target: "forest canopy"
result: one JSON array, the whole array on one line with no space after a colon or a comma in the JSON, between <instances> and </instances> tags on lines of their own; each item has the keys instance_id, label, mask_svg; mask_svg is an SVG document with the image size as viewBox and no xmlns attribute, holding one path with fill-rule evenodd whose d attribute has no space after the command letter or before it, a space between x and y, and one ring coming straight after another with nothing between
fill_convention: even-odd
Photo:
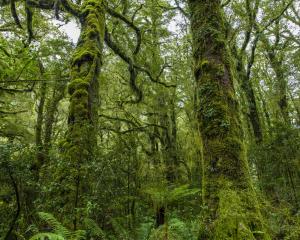
<instances>
[{"instance_id":1,"label":"forest canopy","mask_svg":"<svg viewBox=\"0 0 300 240\"><path fill-rule=\"evenodd\" d=\"M21 0L0 0L0 239L9 240L95 239L104 240L268 240L300 240L300 0Z\"/></svg>"}]
</instances>

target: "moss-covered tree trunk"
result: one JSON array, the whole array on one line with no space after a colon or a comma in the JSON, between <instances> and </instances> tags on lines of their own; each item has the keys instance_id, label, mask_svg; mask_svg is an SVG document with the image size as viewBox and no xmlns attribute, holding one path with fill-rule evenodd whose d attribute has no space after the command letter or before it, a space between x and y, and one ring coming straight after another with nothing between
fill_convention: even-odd
<instances>
[{"instance_id":1,"label":"moss-covered tree trunk","mask_svg":"<svg viewBox=\"0 0 300 240\"><path fill-rule=\"evenodd\" d=\"M70 105L69 110L67 140L64 147L69 167L68 172L65 177L66 181L64 186L67 186L69 211L73 212L76 216L75 212L84 207L84 197L89 193L88 176L88 167L89 161L93 158L95 148L97 145L97 110L99 98L98 93L98 80L102 62L102 55L105 26L105 14L102 0L85 0L82 4L80 11L81 34L76 48L71 60L71 82L68 89L70 96ZM76 230L76 217L74 217L74 227Z\"/></svg>"},{"instance_id":2,"label":"moss-covered tree trunk","mask_svg":"<svg viewBox=\"0 0 300 240\"><path fill-rule=\"evenodd\" d=\"M196 82L199 130L202 137L205 169L205 200L208 207L207 231L201 235L199 239L260 239L266 236L259 231L263 228L260 214L256 205L255 195L251 186L246 158L242 140L243 138L239 112L234 89L231 59L227 48L223 15L220 0L188 0L191 14L191 29L193 37L193 55L195 63L194 71Z\"/></svg>"}]
</instances>

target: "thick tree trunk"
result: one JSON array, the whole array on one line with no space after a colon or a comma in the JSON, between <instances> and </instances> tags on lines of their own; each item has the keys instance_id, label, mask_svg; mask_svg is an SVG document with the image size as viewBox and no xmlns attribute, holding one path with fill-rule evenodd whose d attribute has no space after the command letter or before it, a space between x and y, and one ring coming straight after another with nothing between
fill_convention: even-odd
<instances>
[{"instance_id":1,"label":"thick tree trunk","mask_svg":"<svg viewBox=\"0 0 300 240\"><path fill-rule=\"evenodd\" d=\"M67 134L67 139L64 145L66 159L69 163L69 171L65 179L66 182L62 184L67 187L68 197L67 202L70 211L74 213L84 206L84 195L87 195L89 191L88 180L88 162L93 158L95 148L97 144L97 110L99 98L98 93L98 81L100 70L102 63L102 56L105 26L105 12L102 0L97 1L91 0L85 0L82 4L80 13L81 31L79 40L71 61L71 82L68 88L70 96L70 102L68 122L69 126ZM77 224L76 217L74 217L74 228Z\"/></svg>"},{"instance_id":2,"label":"thick tree trunk","mask_svg":"<svg viewBox=\"0 0 300 240\"><path fill-rule=\"evenodd\" d=\"M191 29L193 37L193 54L195 62L194 72L197 85L196 89L197 93L198 117L200 133L202 137L204 154L206 181L206 191L205 196L209 211L208 224L209 230L199 239L224 239L236 236L236 240L251 237L240 226L244 226L252 231L262 230L262 224L260 215L256 205L255 195L251 186L248 170L248 166L242 141L243 137L238 106L235 97L235 92L233 84L231 59L226 44L225 27L221 5L221 1L217 0L189 0L189 5L191 13ZM227 210L233 212L236 217L226 215ZM257 239L265 238L257 234Z\"/></svg>"}]
</instances>

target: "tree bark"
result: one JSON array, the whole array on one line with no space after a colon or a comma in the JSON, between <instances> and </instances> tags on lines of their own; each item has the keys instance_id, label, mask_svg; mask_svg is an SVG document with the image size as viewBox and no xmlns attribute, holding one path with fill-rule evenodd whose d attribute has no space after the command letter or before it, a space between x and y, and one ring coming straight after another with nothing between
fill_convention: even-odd
<instances>
[{"instance_id":1,"label":"tree bark","mask_svg":"<svg viewBox=\"0 0 300 240\"><path fill-rule=\"evenodd\" d=\"M233 237L237 233L242 234L241 225L245 226L252 231L263 230L261 217L256 204L255 195L252 189L249 173L248 165L242 140L243 138L241 122L233 84L233 79L231 57L227 48L226 37L226 31L223 14L221 7L221 1L217 0L189 0L189 6L191 14L191 30L193 38L193 55L195 63L194 69L194 73L196 81L197 104L198 108L197 110L200 134L202 138L206 180L205 193L205 200L209 211L207 220L208 230L200 239L224 239ZM226 215L226 210L235 212L238 217L234 218ZM253 216L246 221L242 220L243 213L246 216ZM258 239L266 238L265 235L261 236L253 234ZM239 207L233 207L235 203ZM239 224L229 224L236 222ZM236 210L239 208L244 210Z\"/></svg>"},{"instance_id":2,"label":"tree bark","mask_svg":"<svg viewBox=\"0 0 300 240\"><path fill-rule=\"evenodd\" d=\"M88 177L88 166L89 162L94 156L94 151L97 144L97 111L99 99L98 89L99 85L98 80L102 63L102 56L105 27L105 13L103 1L85 0L82 4L80 10L79 17L81 25L81 34L76 48L71 60L71 82L68 87L68 91L70 95L70 102L68 124L67 139L63 146L65 153L66 160L68 163L69 169L63 178L65 182L61 183L66 187L65 191L69 193L66 203L69 207L69 211L74 214L73 226L78 226L77 220L78 210L85 206L84 197L89 194Z\"/></svg>"}]
</instances>

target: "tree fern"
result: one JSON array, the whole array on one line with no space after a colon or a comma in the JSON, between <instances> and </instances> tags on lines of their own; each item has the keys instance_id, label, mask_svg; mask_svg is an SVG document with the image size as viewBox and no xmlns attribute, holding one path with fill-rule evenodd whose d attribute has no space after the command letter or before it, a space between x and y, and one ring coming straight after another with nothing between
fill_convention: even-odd
<instances>
[{"instance_id":1,"label":"tree fern","mask_svg":"<svg viewBox=\"0 0 300 240\"><path fill-rule=\"evenodd\" d=\"M194 195L200 192L200 189L196 188L191 189L190 187L189 189L189 185L181 185L181 186L173 188L173 189L166 186L160 186L146 187L144 191L143 192L147 195L148 195L152 202L157 206L161 206L170 204L183 199L184 198Z\"/></svg>"}]
</instances>

